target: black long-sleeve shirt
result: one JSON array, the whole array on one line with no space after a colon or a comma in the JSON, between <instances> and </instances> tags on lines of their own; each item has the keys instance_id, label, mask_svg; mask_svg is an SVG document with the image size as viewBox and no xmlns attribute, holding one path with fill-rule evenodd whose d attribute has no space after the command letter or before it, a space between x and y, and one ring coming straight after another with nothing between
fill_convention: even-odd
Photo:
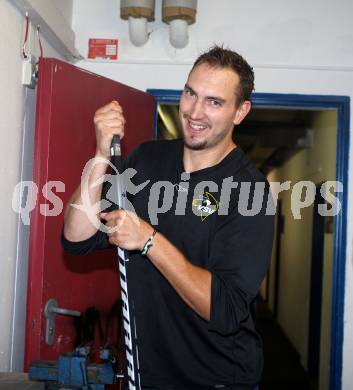
<instances>
[{"instance_id":1,"label":"black long-sleeve shirt","mask_svg":"<svg viewBox=\"0 0 353 390\"><path fill-rule=\"evenodd\" d=\"M229 385L231 389L252 389L260 380L263 362L261 337L255 332L255 302L259 287L266 272L272 248L273 226L273 215L266 215L268 196L268 183L238 146L233 150L217 165L191 173L189 180L181 180L183 169L183 142L179 141L157 141L140 145L126 161L126 167L133 167L137 172L132 181L137 185L149 180L144 189L129 197L138 216L151 223L194 264L210 271L212 275L211 300L211 315L209 321L204 320L185 303L169 283L148 259L135 251L131 251L127 265L129 294L132 298L137 330L141 379L143 386L159 387L172 390L211 389ZM74 254L85 254L95 249L109 246L105 232L98 231L92 238L79 243L72 243L63 238L63 244L66 250ZM232 187L228 208L225 184L230 179L239 184ZM154 203L162 180L165 186L164 199L162 190L158 204ZM246 208L255 209L259 204L259 212L252 216L246 215ZM164 212L156 213L158 207L163 208L172 195L169 209ZM255 185L259 185L259 194L254 193ZM183 215L183 198L186 207Z\"/></svg>"}]
</instances>

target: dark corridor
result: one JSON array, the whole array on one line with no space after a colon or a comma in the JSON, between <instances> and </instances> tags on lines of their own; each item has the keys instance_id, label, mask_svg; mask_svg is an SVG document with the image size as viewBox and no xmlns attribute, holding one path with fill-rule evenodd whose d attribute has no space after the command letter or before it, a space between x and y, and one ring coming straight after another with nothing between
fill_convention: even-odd
<instances>
[{"instance_id":1,"label":"dark corridor","mask_svg":"<svg viewBox=\"0 0 353 390\"><path fill-rule=\"evenodd\" d=\"M258 390L316 390L317 386L311 382L307 374L301 365L298 354L289 341L275 320L263 300L259 299L257 307L257 330L261 335L263 339L264 353L264 357L265 361L262 380Z\"/></svg>"}]
</instances>

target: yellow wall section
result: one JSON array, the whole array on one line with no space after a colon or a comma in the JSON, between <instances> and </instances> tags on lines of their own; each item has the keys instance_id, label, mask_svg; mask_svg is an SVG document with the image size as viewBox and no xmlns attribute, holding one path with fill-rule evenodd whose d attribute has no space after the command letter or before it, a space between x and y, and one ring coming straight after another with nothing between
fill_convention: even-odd
<instances>
[{"instance_id":1,"label":"yellow wall section","mask_svg":"<svg viewBox=\"0 0 353 390\"><path fill-rule=\"evenodd\" d=\"M297 220L293 218L291 207L291 191L284 191L279 196L282 201L283 208L282 213L285 219L284 232L281 237L281 266L279 280L278 320L280 325L298 352L303 366L307 369L310 290L312 222L313 206L301 210L302 219ZM314 114L311 128L313 132L313 144L312 148L300 151L289 160L281 167L271 172L268 177L269 181L276 181L283 182L288 180L292 181L292 188L296 181L309 180L317 184L324 181L335 180L336 172L336 126L337 116L335 111L321 111ZM320 390L328 389L330 325L331 317L331 294L333 239L332 234L325 234L324 253L324 265L322 307L321 353L320 374ZM273 311L274 297L274 280L275 276L274 261L273 255L270 270L270 285L269 306ZM260 292L264 296L264 285Z\"/></svg>"}]
</instances>

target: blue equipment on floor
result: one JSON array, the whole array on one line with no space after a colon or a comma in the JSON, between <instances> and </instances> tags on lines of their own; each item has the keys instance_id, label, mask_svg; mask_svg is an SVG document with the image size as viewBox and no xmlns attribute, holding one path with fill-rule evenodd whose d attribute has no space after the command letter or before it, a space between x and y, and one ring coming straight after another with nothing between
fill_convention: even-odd
<instances>
[{"instance_id":1,"label":"blue equipment on floor","mask_svg":"<svg viewBox=\"0 0 353 390\"><path fill-rule=\"evenodd\" d=\"M89 359L90 347L78 348L73 352L61 355L57 362L49 361L35 361L31 362L29 370L29 379L37 381L47 381L46 388L51 390L68 389L99 390L104 390L106 384L112 384L117 383L117 374L114 359L111 359L111 355L108 349L102 349L100 355L104 362L103 364L97 364L89 363Z\"/></svg>"}]
</instances>

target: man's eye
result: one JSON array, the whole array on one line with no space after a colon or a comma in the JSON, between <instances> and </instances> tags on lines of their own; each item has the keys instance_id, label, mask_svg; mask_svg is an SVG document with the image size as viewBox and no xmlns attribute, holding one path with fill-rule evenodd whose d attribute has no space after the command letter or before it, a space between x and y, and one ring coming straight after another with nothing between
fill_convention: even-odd
<instances>
[{"instance_id":1,"label":"man's eye","mask_svg":"<svg viewBox=\"0 0 353 390\"><path fill-rule=\"evenodd\" d=\"M220 107L222 105L219 101L211 99L210 101L209 101L212 106L216 107Z\"/></svg>"},{"instance_id":2,"label":"man's eye","mask_svg":"<svg viewBox=\"0 0 353 390\"><path fill-rule=\"evenodd\" d=\"M186 95L190 96L194 96L194 92L193 91L189 89L185 89L185 91L184 91Z\"/></svg>"}]
</instances>

